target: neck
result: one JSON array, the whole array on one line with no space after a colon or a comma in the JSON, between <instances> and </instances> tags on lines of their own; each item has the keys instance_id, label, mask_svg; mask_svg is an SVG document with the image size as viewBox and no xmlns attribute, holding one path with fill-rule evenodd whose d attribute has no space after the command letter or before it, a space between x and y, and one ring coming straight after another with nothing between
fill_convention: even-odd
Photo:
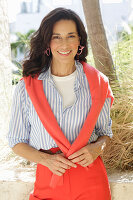
<instances>
[{"instance_id":1,"label":"neck","mask_svg":"<svg viewBox=\"0 0 133 200\"><path fill-rule=\"evenodd\" d=\"M69 75L75 71L76 69L75 65L75 61L69 63L65 63L53 62L52 60L51 65L51 74L55 75L56 76L61 76L59 77L64 76L65 76Z\"/></svg>"}]
</instances>

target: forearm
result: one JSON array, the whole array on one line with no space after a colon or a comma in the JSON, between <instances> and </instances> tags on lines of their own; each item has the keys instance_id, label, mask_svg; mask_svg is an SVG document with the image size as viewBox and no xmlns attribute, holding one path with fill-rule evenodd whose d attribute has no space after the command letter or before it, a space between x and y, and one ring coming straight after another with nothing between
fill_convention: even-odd
<instances>
[{"instance_id":1,"label":"forearm","mask_svg":"<svg viewBox=\"0 0 133 200\"><path fill-rule=\"evenodd\" d=\"M19 143L15 145L12 149L14 153L28 160L33 162L38 163L45 165L45 161L48 155L46 154L48 153L44 153L39 151L25 143Z\"/></svg>"}]
</instances>

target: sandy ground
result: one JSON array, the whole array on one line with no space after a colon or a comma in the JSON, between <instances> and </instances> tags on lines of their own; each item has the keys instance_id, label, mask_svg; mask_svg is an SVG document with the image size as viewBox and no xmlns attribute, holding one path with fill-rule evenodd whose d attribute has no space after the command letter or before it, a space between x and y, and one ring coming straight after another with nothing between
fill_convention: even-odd
<instances>
[{"instance_id":1,"label":"sandy ground","mask_svg":"<svg viewBox=\"0 0 133 200\"><path fill-rule=\"evenodd\" d=\"M6 169L12 170L19 168L23 170L27 170L27 168L31 168L29 169L34 170L36 169L36 164L28 161L16 155L8 145L7 141L0 140L0 171L3 170L8 170Z\"/></svg>"}]
</instances>

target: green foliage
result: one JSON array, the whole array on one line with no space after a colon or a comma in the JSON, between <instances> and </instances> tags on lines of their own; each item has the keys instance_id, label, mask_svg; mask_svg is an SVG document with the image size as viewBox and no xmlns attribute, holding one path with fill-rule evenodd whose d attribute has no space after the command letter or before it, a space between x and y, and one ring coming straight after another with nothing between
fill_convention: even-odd
<instances>
[{"instance_id":1,"label":"green foliage","mask_svg":"<svg viewBox=\"0 0 133 200\"><path fill-rule=\"evenodd\" d=\"M120 83L122 82L124 77L123 76L126 72L129 67L130 67L133 62L133 27L131 28L132 32L130 35L126 32L124 31L120 33L119 31L119 37L117 42L113 50L112 49L112 54L115 66L118 76Z\"/></svg>"},{"instance_id":2,"label":"green foliage","mask_svg":"<svg viewBox=\"0 0 133 200\"><path fill-rule=\"evenodd\" d=\"M15 64L15 66L16 66L18 70L17 71L13 71L13 76L12 83L13 85L18 83L18 82L22 76L22 66L20 61L17 61L18 51L24 55L25 55L28 50L29 50L30 44L30 39L32 35L35 31L36 30L31 29L33 30L29 30L26 34L19 33L21 32L17 32L14 34L18 37L17 38L16 42L11 43L12 59L13 64Z\"/></svg>"},{"instance_id":3,"label":"green foliage","mask_svg":"<svg viewBox=\"0 0 133 200\"><path fill-rule=\"evenodd\" d=\"M120 40L123 41L127 41L131 39L131 37L129 37L133 34L129 35L131 34L129 34L124 30L120 32L117 32L117 37L120 42ZM133 25L132 27L129 23L129 28L130 28L132 33L133 33Z\"/></svg>"},{"instance_id":4,"label":"green foliage","mask_svg":"<svg viewBox=\"0 0 133 200\"><path fill-rule=\"evenodd\" d=\"M12 72L14 73L13 74L12 85L16 85L18 82L22 77L22 67L21 63L15 60L12 60L13 64L17 67L17 70Z\"/></svg>"},{"instance_id":5,"label":"green foliage","mask_svg":"<svg viewBox=\"0 0 133 200\"><path fill-rule=\"evenodd\" d=\"M31 29L33 30L29 30L26 34L19 33L21 32L17 32L14 34L18 37L17 38L16 42L11 43L11 49L15 56L16 58L17 56L17 50L19 49L20 52L24 54L29 48L29 42L32 35L35 31L36 30Z\"/></svg>"}]
</instances>

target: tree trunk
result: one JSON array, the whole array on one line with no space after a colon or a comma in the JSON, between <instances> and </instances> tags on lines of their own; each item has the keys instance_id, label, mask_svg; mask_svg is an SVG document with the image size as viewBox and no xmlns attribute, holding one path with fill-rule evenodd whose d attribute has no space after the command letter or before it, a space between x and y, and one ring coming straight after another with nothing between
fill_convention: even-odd
<instances>
[{"instance_id":1,"label":"tree trunk","mask_svg":"<svg viewBox=\"0 0 133 200\"><path fill-rule=\"evenodd\" d=\"M11 102L12 94L12 84L11 79L12 81L11 72L11 68L12 64L10 60L11 58L10 46L9 37L9 27L7 6L7 1L5 0L0 0L0 144L2 144L5 140L4 139L6 134L7 134L9 124L9 110Z\"/></svg>"},{"instance_id":2,"label":"tree trunk","mask_svg":"<svg viewBox=\"0 0 133 200\"><path fill-rule=\"evenodd\" d=\"M117 80L116 74L110 50L108 44L104 28L101 15L100 9L99 0L82 0L82 3L85 16L86 20L89 38L92 50L95 63L97 69L103 73L108 77L111 82Z\"/></svg>"}]
</instances>

